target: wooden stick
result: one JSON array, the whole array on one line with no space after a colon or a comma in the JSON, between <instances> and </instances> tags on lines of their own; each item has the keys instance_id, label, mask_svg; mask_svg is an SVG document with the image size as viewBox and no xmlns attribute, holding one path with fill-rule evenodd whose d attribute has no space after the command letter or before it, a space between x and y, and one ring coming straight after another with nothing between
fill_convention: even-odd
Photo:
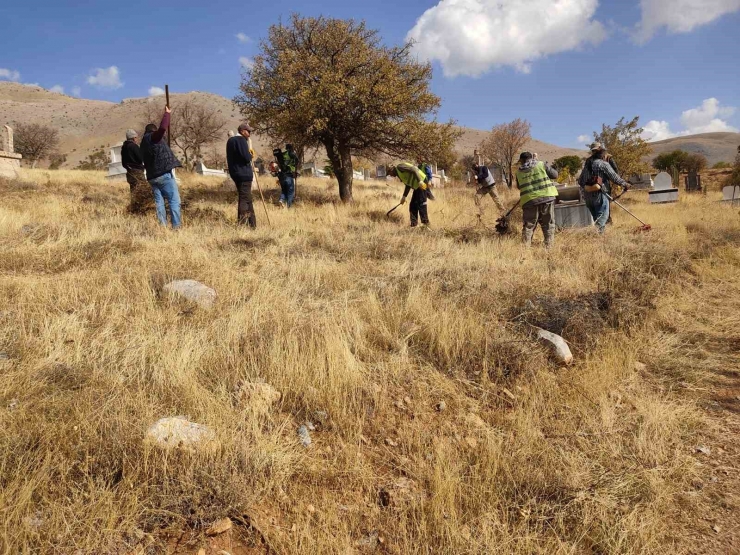
<instances>
[{"instance_id":1,"label":"wooden stick","mask_svg":"<svg viewBox=\"0 0 740 555\"><path fill-rule=\"evenodd\" d=\"M254 180L257 185L259 191L263 206L266 216L268 224L271 228L271 223L265 201L259 182L257 178L257 171L254 164L254 159L251 163L253 172ZM248 147L251 152L252 150L252 143L251 136L248 140Z\"/></svg>"},{"instance_id":2,"label":"wooden stick","mask_svg":"<svg viewBox=\"0 0 740 555\"><path fill-rule=\"evenodd\" d=\"M167 84L165 85L166 105L169 109L170 106L169 93L169 88ZM168 146L171 147L171 145L170 128L168 126L167 132ZM170 124L171 126L171 122L170 120Z\"/></svg>"}]
</instances>

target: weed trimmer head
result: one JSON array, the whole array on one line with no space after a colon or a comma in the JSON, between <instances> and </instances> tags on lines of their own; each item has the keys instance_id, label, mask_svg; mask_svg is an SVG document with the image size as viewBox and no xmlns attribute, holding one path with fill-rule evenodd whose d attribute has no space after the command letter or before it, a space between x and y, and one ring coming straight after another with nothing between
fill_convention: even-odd
<instances>
[{"instance_id":1,"label":"weed trimmer head","mask_svg":"<svg viewBox=\"0 0 740 555\"><path fill-rule=\"evenodd\" d=\"M505 215L497 219L495 226L496 232L502 235L508 234L511 230L510 229L509 218L512 212L518 207L519 203L517 202Z\"/></svg>"}]
</instances>

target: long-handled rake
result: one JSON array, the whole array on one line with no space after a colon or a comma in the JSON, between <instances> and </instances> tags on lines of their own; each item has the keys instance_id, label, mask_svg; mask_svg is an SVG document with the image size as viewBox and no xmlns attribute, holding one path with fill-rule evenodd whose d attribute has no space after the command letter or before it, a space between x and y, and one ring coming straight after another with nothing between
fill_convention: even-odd
<instances>
[{"instance_id":1,"label":"long-handled rake","mask_svg":"<svg viewBox=\"0 0 740 555\"><path fill-rule=\"evenodd\" d=\"M635 215L623 205L616 200L616 199L620 197L612 198L608 193L604 192L605 196L611 201L618 206L643 225L636 231L649 231L652 229L651 225L644 222L639 218Z\"/></svg>"},{"instance_id":2,"label":"long-handled rake","mask_svg":"<svg viewBox=\"0 0 740 555\"><path fill-rule=\"evenodd\" d=\"M404 203L399 203L387 212L386 215L387 217L391 216L389 215Z\"/></svg>"}]
</instances>

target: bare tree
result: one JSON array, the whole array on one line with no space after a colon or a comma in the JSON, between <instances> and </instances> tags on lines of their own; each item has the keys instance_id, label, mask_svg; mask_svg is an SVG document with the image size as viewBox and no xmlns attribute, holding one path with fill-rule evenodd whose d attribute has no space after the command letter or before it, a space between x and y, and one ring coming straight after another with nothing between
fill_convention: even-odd
<instances>
[{"instance_id":1,"label":"bare tree","mask_svg":"<svg viewBox=\"0 0 740 555\"><path fill-rule=\"evenodd\" d=\"M190 169L190 161L201 157L203 146L221 138L222 133L227 121L220 115L217 109L206 104L188 99L172 108L170 130L172 143L177 146L183 154L185 166Z\"/></svg>"},{"instance_id":2,"label":"bare tree","mask_svg":"<svg viewBox=\"0 0 740 555\"><path fill-rule=\"evenodd\" d=\"M23 156L26 160L31 162L31 167L35 168L39 160L41 160L47 157L56 150L59 142L58 130L52 127L46 126L36 123L25 124L16 122L14 126L14 139L15 151Z\"/></svg>"},{"instance_id":3,"label":"bare tree","mask_svg":"<svg viewBox=\"0 0 740 555\"><path fill-rule=\"evenodd\" d=\"M481 150L485 157L504 170L505 178L508 186L512 187L512 180L513 166L521 150L531 137L530 133L531 127L528 121L517 118L511 122L494 126L491 132L481 145Z\"/></svg>"}]
</instances>

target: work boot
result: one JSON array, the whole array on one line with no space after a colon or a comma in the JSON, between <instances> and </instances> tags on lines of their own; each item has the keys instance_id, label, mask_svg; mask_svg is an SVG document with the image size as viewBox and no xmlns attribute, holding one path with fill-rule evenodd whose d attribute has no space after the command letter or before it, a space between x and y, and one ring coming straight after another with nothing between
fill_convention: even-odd
<instances>
[{"instance_id":1,"label":"work boot","mask_svg":"<svg viewBox=\"0 0 740 555\"><path fill-rule=\"evenodd\" d=\"M523 227L522 234L522 242L525 246L530 247L531 245L534 229L532 228Z\"/></svg>"}]
</instances>

